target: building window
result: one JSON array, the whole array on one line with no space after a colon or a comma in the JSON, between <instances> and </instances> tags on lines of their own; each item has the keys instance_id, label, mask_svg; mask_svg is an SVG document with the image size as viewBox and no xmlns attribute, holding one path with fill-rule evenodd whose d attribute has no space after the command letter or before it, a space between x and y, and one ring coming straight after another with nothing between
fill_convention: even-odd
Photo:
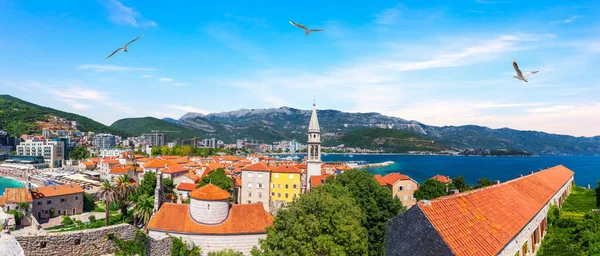
<instances>
[{"instance_id":1,"label":"building window","mask_svg":"<svg viewBox=\"0 0 600 256\"><path fill-rule=\"evenodd\" d=\"M279 194L276 196L281 197L281 193L277 193Z\"/></svg>"},{"instance_id":2,"label":"building window","mask_svg":"<svg viewBox=\"0 0 600 256\"><path fill-rule=\"evenodd\" d=\"M40 241L40 248L45 248L46 246L46 241L42 241L41 243Z\"/></svg>"},{"instance_id":3,"label":"building window","mask_svg":"<svg viewBox=\"0 0 600 256\"><path fill-rule=\"evenodd\" d=\"M287 184L285 184L285 189L288 189L289 187L289 185Z\"/></svg>"},{"instance_id":4,"label":"building window","mask_svg":"<svg viewBox=\"0 0 600 256\"><path fill-rule=\"evenodd\" d=\"M262 183L258 183L258 188L263 188L263 184Z\"/></svg>"},{"instance_id":5,"label":"building window","mask_svg":"<svg viewBox=\"0 0 600 256\"><path fill-rule=\"evenodd\" d=\"M281 188L281 184L277 184L277 188Z\"/></svg>"},{"instance_id":6,"label":"building window","mask_svg":"<svg viewBox=\"0 0 600 256\"><path fill-rule=\"evenodd\" d=\"M289 174L289 178L292 179L293 179L294 175L293 174Z\"/></svg>"},{"instance_id":7,"label":"building window","mask_svg":"<svg viewBox=\"0 0 600 256\"><path fill-rule=\"evenodd\" d=\"M262 178L263 176L262 172L261 174L260 172L258 175L258 178Z\"/></svg>"},{"instance_id":8,"label":"building window","mask_svg":"<svg viewBox=\"0 0 600 256\"><path fill-rule=\"evenodd\" d=\"M251 204L252 202L253 201L249 200L248 199L247 204Z\"/></svg>"},{"instance_id":9,"label":"building window","mask_svg":"<svg viewBox=\"0 0 600 256\"><path fill-rule=\"evenodd\" d=\"M272 184L272 188L275 188L275 184Z\"/></svg>"},{"instance_id":10,"label":"building window","mask_svg":"<svg viewBox=\"0 0 600 256\"><path fill-rule=\"evenodd\" d=\"M49 206L51 204L51 200L48 200L47 203Z\"/></svg>"},{"instance_id":11,"label":"building window","mask_svg":"<svg viewBox=\"0 0 600 256\"><path fill-rule=\"evenodd\" d=\"M408 195L404 195L403 201L407 201L408 199Z\"/></svg>"},{"instance_id":12,"label":"building window","mask_svg":"<svg viewBox=\"0 0 600 256\"><path fill-rule=\"evenodd\" d=\"M293 188L296 189L297 188L297 184L293 184Z\"/></svg>"},{"instance_id":13,"label":"building window","mask_svg":"<svg viewBox=\"0 0 600 256\"><path fill-rule=\"evenodd\" d=\"M58 215L61 215L61 210L58 210Z\"/></svg>"},{"instance_id":14,"label":"building window","mask_svg":"<svg viewBox=\"0 0 600 256\"><path fill-rule=\"evenodd\" d=\"M278 178L278 174L277 173L273 175L275 176L273 177Z\"/></svg>"},{"instance_id":15,"label":"building window","mask_svg":"<svg viewBox=\"0 0 600 256\"><path fill-rule=\"evenodd\" d=\"M248 178L249 176L251 179L252 175L252 172L249 172L248 174Z\"/></svg>"},{"instance_id":16,"label":"building window","mask_svg":"<svg viewBox=\"0 0 600 256\"><path fill-rule=\"evenodd\" d=\"M65 198L61 198L61 203L64 203L65 202Z\"/></svg>"},{"instance_id":17,"label":"building window","mask_svg":"<svg viewBox=\"0 0 600 256\"><path fill-rule=\"evenodd\" d=\"M81 243L81 239L80 238L76 238L78 239L75 239L74 243L75 245L79 245Z\"/></svg>"},{"instance_id":18,"label":"building window","mask_svg":"<svg viewBox=\"0 0 600 256\"><path fill-rule=\"evenodd\" d=\"M248 192L248 197L251 197L251 192Z\"/></svg>"},{"instance_id":19,"label":"building window","mask_svg":"<svg viewBox=\"0 0 600 256\"><path fill-rule=\"evenodd\" d=\"M288 193L285 193L285 198L288 198L289 197Z\"/></svg>"},{"instance_id":20,"label":"building window","mask_svg":"<svg viewBox=\"0 0 600 256\"><path fill-rule=\"evenodd\" d=\"M78 196L75 196L75 200L78 200Z\"/></svg>"},{"instance_id":21,"label":"building window","mask_svg":"<svg viewBox=\"0 0 600 256\"><path fill-rule=\"evenodd\" d=\"M207 204L207 210L210 210L210 204Z\"/></svg>"},{"instance_id":22,"label":"building window","mask_svg":"<svg viewBox=\"0 0 600 256\"><path fill-rule=\"evenodd\" d=\"M411 189L411 184L408 184L407 186L407 190L410 191Z\"/></svg>"},{"instance_id":23,"label":"building window","mask_svg":"<svg viewBox=\"0 0 600 256\"><path fill-rule=\"evenodd\" d=\"M43 202L39 201L37 203L38 206L42 205L42 203Z\"/></svg>"},{"instance_id":24,"label":"building window","mask_svg":"<svg viewBox=\"0 0 600 256\"><path fill-rule=\"evenodd\" d=\"M275 193L273 192L272 191L271 196L275 196Z\"/></svg>"},{"instance_id":25,"label":"building window","mask_svg":"<svg viewBox=\"0 0 600 256\"><path fill-rule=\"evenodd\" d=\"M248 188L252 188L252 183L248 183Z\"/></svg>"},{"instance_id":26,"label":"building window","mask_svg":"<svg viewBox=\"0 0 600 256\"><path fill-rule=\"evenodd\" d=\"M293 196L293 198L296 198L297 196L298 195L294 193Z\"/></svg>"},{"instance_id":27,"label":"building window","mask_svg":"<svg viewBox=\"0 0 600 256\"><path fill-rule=\"evenodd\" d=\"M262 198L262 193L259 192L258 194L258 198Z\"/></svg>"},{"instance_id":28,"label":"building window","mask_svg":"<svg viewBox=\"0 0 600 256\"><path fill-rule=\"evenodd\" d=\"M399 186L398 191L403 191L403 186Z\"/></svg>"}]
</instances>

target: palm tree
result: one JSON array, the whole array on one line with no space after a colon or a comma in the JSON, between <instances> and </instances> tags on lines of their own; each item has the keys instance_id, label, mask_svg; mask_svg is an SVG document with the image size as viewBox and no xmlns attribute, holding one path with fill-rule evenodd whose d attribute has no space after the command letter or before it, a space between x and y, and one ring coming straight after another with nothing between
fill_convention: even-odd
<instances>
[{"instance_id":1,"label":"palm tree","mask_svg":"<svg viewBox=\"0 0 600 256\"><path fill-rule=\"evenodd\" d=\"M138 190L136 190L129 194L129 195L127 199L127 204L132 205L134 206L134 210L141 193L138 192ZM135 214L133 214L133 225L137 227L138 226L137 215Z\"/></svg>"},{"instance_id":2,"label":"palm tree","mask_svg":"<svg viewBox=\"0 0 600 256\"><path fill-rule=\"evenodd\" d=\"M97 194L98 199L99 199L105 202L105 226L108 226L109 221L110 205L118 199L118 192L117 187L107 180L105 180L101 185L99 190Z\"/></svg>"},{"instance_id":3,"label":"palm tree","mask_svg":"<svg viewBox=\"0 0 600 256\"><path fill-rule=\"evenodd\" d=\"M121 209L121 213L124 218L127 213L128 201L129 200L127 200L130 194L134 192L136 186L132 184L128 175L126 174L120 177L119 177L116 183L117 195L117 199L119 202Z\"/></svg>"},{"instance_id":4,"label":"palm tree","mask_svg":"<svg viewBox=\"0 0 600 256\"><path fill-rule=\"evenodd\" d=\"M152 216L154 205L154 197L147 197L149 196L143 194L139 196L137 201L134 207L134 215L138 217L140 221L144 224L144 232L147 233L147 226L151 216Z\"/></svg>"}]
</instances>

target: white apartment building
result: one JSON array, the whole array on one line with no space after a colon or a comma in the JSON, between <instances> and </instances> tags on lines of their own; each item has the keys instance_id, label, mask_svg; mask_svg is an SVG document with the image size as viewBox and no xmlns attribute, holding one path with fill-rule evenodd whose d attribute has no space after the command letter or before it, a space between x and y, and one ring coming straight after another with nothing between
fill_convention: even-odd
<instances>
[{"instance_id":1,"label":"white apartment building","mask_svg":"<svg viewBox=\"0 0 600 256\"><path fill-rule=\"evenodd\" d=\"M98 134L93 137L93 144L94 148L99 149L111 149L116 147L116 136L109 134Z\"/></svg>"},{"instance_id":2,"label":"white apartment building","mask_svg":"<svg viewBox=\"0 0 600 256\"><path fill-rule=\"evenodd\" d=\"M29 139L17 146L16 154L22 156L41 156L44 158L44 162L48 163L50 168L56 168L61 166L64 159L65 146L63 141L56 141L33 139Z\"/></svg>"}]
</instances>

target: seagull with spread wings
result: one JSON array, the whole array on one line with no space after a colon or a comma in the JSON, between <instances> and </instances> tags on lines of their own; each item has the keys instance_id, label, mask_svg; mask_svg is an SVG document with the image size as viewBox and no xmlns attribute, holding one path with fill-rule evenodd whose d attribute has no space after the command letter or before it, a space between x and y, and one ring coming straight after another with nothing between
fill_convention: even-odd
<instances>
[{"instance_id":1,"label":"seagull with spread wings","mask_svg":"<svg viewBox=\"0 0 600 256\"><path fill-rule=\"evenodd\" d=\"M311 32L322 32L327 30L325 29L309 29L303 25L301 24L296 23L290 20L289 22L294 26L295 26L304 30L305 30L305 32L307 37L310 33Z\"/></svg>"},{"instance_id":2,"label":"seagull with spread wings","mask_svg":"<svg viewBox=\"0 0 600 256\"><path fill-rule=\"evenodd\" d=\"M530 72L522 73L517 64L515 59L514 58L512 63L515 70L517 74L517 75L513 77L519 80L524 80L522 81L528 82L528 80L524 77L526 77L533 74L540 72L538 71L534 71Z\"/></svg>"},{"instance_id":3,"label":"seagull with spread wings","mask_svg":"<svg viewBox=\"0 0 600 256\"><path fill-rule=\"evenodd\" d=\"M107 57L103 60L105 60L110 58L119 51L122 50L125 52L128 52L128 45L134 42L143 36L145 35L143 34L138 37L134 39L129 42L124 46L120 48L117 49Z\"/></svg>"}]
</instances>

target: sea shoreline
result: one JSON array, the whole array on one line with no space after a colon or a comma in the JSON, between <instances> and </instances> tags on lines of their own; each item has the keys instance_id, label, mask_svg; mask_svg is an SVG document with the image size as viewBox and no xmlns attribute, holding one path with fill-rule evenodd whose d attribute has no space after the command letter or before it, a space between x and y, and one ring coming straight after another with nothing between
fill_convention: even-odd
<instances>
[{"instance_id":1,"label":"sea shoreline","mask_svg":"<svg viewBox=\"0 0 600 256\"><path fill-rule=\"evenodd\" d=\"M20 176L5 174L7 173L2 173L1 172L0 177L17 181L21 183L25 186L27 182L26 178L20 177ZM30 182L32 185L32 187L42 187L43 185L43 184L36 180L33 180L33 178Z\"/></svg>"}]
</instances>

